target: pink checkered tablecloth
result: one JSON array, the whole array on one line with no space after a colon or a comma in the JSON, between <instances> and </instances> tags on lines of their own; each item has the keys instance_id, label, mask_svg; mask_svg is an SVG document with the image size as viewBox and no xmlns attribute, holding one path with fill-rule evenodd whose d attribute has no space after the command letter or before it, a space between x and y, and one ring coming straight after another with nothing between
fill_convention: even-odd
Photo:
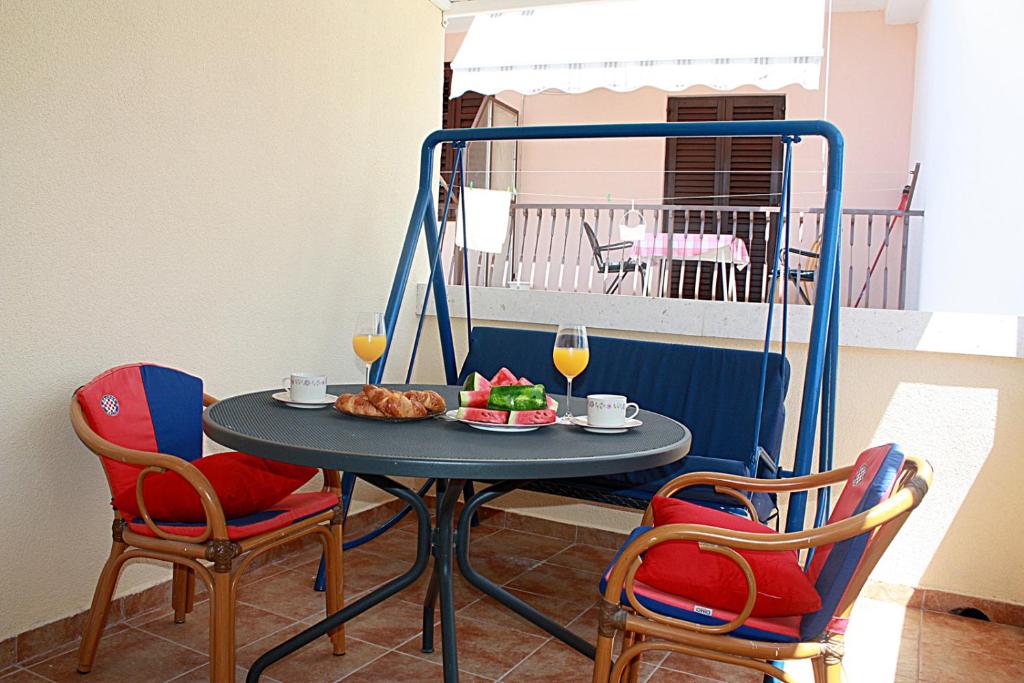
<instances>
[{"instance_id":1,"label":"pink checkered tablecloth","mask_svg":"<svg viewBox=\"0 0 1024 683\"><path fill-rule=\"evenodd\" d=\"M730 263L739 268L744 268L751 262L745 243L740 239L730 235L700 234L674 234L660 233L646 235L639 241L634 243L631 254L637 259L646 259L657 257L678 260ZM668 253L671 240L671 255Z\"/></svg>"}]
</instances>

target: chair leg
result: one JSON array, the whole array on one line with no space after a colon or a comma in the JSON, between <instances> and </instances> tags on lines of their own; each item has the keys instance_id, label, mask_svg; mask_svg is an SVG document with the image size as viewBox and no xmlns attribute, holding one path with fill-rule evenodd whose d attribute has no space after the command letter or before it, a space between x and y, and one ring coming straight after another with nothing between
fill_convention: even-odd
<instances>
[{"instance_id":1,"label":"chair leg","mask_svg":"<svg viewBox=\"0 0 1024 683\"><path fill-rule=\"evenodd\" d=\"M638 656L632 660L626 675L626 680L629 683L638 683L641 666L641 657ZM639 635L634 638L633 643L642 642L646 639L643 635Z\"/></svg>"},{"instance_id":2,"label":"chair leg","mask_svg":"<svg viewBox=\"0 0 1024 683\"><path fill-rule=\"evenodd\" d=\"M612 653L614 642L614 636L605 636L599 633L596 644L596 654L594 664L592 683L608 683L612 664Z\"/></svg>"},{"instance_id":3,"label":"chair leg","mask_svg":"<svg viewBox=\"0 0 1024 683\"><path fill-rule=\"evenodd\" d=\"M820 656L812 659L811 661L814 683L826 683L827 679L827 673L824 656ZM768 678L766 675L766 681Z\"/></svg>"},{"instance_id":4,"label":"chair leg","mask_svg":"<svg viewBox=\"0 0 1024 683\"><path fill-rule=\"evenodd\" d=\"M187 613L191 610L191 604L194 599L194 574L192 569L184 565L174 564L172 579L172 604L174 612L174 623L185 623Z\"/></svg>"},{"instance_id":5,"label":"chair leg","mask_svg":"<svg viewBox=\"0 0 1024 683\"><path fill-rule=\"evenodd\" d=\"M88 673L91 669L95 659L96 650L108 616L111 600L123 563L121 556L125 552L127 545L123 542L115 540L112 544L111 550L107 560L99 576L84 633L80 644L77 669L79 673Z\"/></svg>"},{"instance_id":6,"label":"chair leg","mask_svg":"<svg viewBox=\"0 0 1024 683\"><path fill-rule=\"evenodd\" d=\"M216 568L211 572L212 582L210 613L210 675L211 683L230 683L234 682L235 656L235 605L234 584L231 570L221 570Z\"/></svg>"},{"instance_id":7,"label":"chair leg","mask_svg":"<svg viewBox=\"0 0 1024 683\"><path fill-rule=\"evenodd\" d=\"M825 683L845 683L845 675L841 658L830 658L826 657L824 660L825 674Z\"/></svg>"},{"instance_id":8,"label":"chair leg","mask_svg":"<svg viewBox=\"0 0 1024 683\"><path fill-rule=\"evenodd\" d=\"M185 609L186 614L192 612L194 608L196 579L195 571L190 568L187 575L186 586Z\"/></svg>"},{"instance_id":9,"label":"chair leg","mask_svg":"<svg viewBox=\"0 0 1024 683\"><path fill-rule=\"evenodd\" d=\"M341 610L344 606L343 585L343 561L341 523L328 525L327 539L326 558L326 611L329 616ZM334 655L344 655L346 650L344 625L340 625L330 633Z\"/></svg>"}]
</instances>

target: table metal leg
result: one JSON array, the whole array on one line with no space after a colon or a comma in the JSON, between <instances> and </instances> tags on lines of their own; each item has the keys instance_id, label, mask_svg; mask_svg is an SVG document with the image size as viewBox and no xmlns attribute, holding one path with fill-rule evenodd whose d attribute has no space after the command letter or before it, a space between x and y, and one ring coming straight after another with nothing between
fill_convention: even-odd
<instances>
[{"instance_id":1,"label":"table metal leg","mask_svg":"<svg viewBox=\"0 0 1024 683\"><path fill-rule=\"evenodd\" d=\"M438 592L437 572L432 568L423 603L421 652L432 653L434 649L434 621ZM440 517L440 510L447 484L446 480L438 480L435 492L435 520ZM434 546L432 541L432 553Z\"/></svg>"},{"instance_id":2,"label":"table metal leg","mask_svg":"<svg viewBox=\"0 0 1024 683\"><path fill-rule=\"evenodd\" d=\"M444 679L445 683L458 683L457 643L452 573L453 537L453 526L456 504L465 482L461 480L449 480L439 509L435 527L435 573L440 601L442 640L442 656ZM466 519L467 529L472 518L471 514Z\"/></svg>"},{"instance_id":3,"label":"table metal leg","mask_svg":"<svg viewBox=\"0 0 1024 683\"><path fill-rule=\"evenodd\" d=\"M403 590L416 581L424 572L428 564L430 553L431 529L430 512L423 500L412 490L386 477L374 475L359 475L368 483L406 501L417 512L418 524L417 554L413 566L406 572L337 612L271 649L259 657L250 668L246 679L247 683L257 683L266 668L289 655L370 608ZM444 602L442 598L442 617L444 617ZM451 650L454 654L455 648L453 638ZM450 595L450 575L449 571L449 599ZM449 523L449 542L451 536ZM448 562L450 567L450 550Z\"/></svg>"},{"instance_id":4,"label":"table metal leg","mask_svg":"<svg viewBox=\"0 0 1024 683\"><path fill-rule=\"evenodd\" d=\"M480 506L516 489L521 482L503 482L489 487L472 497L463 508L459 521L456 537L456 554L461 574L475 587L504 605L525 619L541 628L589 658L594 659L596 652L595 646L556 622L477 572L470 563L469 552L472 517Z\"/></svg>"}]
</instances>

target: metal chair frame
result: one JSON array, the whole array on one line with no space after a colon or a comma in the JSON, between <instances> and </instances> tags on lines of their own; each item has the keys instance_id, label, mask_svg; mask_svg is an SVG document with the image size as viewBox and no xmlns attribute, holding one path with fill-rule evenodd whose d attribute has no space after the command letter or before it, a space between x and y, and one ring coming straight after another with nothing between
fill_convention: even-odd
<instances>
[{"instance_id":1,"label":"metal chair frame","mask_svg":"<svg viewBox=\"0 0 1024 683\"><path fill-rule=\"evenodd\" d=\"M592 251L597 271L603 275L615 274L613 281L605 289L604 294L615 294L619 289L626 276L630 273L638 272L641 279L641 290L646 292L646 263L629 258L619 262L610 262L605 260L604 253L633 247L634 242L624 241L601 245L591 225L585 219L582 224Z\"/></svg>"}]
</instances>

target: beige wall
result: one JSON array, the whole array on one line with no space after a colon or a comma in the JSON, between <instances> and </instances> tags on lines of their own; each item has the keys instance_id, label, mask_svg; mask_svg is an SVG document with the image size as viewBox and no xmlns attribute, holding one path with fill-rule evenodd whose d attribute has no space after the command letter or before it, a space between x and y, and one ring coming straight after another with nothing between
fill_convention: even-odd
<instances>
[{"instance_id":1,"label":"beige wall","mask_svg":"<svg viewBox=\"0 0 1024 683\"><path fill-rule=\"evenodd\" d=\"M8 0L0 4L2 123L0 158L2 325L0 444L0 639L86 608L109 542L110 508L99 464L73 437L65 414L71 391L107 366L145 359L181 367L206 378L209 392L224 395L273 385L290 370L326 371L332 380L356 380L361 372L349 349L349 330L358 311L383 308L415 191L419 142L438 122L442 37L439 11L427 1L275 3L79 2ZM129 567L120 592L136 590L168 575L162 567Z\"/></svg>"},{"instance_id":2,"label":"beige wall","mask_svg":"<svg viewBox=\"0 0 1024 683\"><path fill-rule=\"evenodd\" d=\"M776 92L786 95L787 119L829 119L841 129L846 139L844 204L849 207L895 208L907 177L914 85L915 25L886 25L883 12L839 12L833 16L830 79L826 114L824 86L815 91L792 85ZM639 203L660 203L663 196L664 142L659 139L632 140L532 141L520 143L520 200L528 202L569 202L600 203L610 193L617 201L634 199ZM499 96L521 111L521 125L665 121L668 96L739 94L767 94L763 89L747 87L725 92L695 86L676 94L649 88L623 93L602 89L572 95L556 92L524 97L517 93L503 93ZM820 141L810 140L798 145L794 158L794 207L821 206L823 195L821 170L825 165ZM466 34L446 35L446 58L451 61ZM568 171L564 173L545 173L541 171ZM619 173L596 173L607 170Z\"/></svg>"},{"instance_id":3,"label":"beige wall","mask_svg":"<svg viewBox=\"0 0 1024 683\"><path fill-rule=\"evenodd\" d=\"M865 447L890 442L900 443L907 452L926 457L935 469L935 483L921 508L910 519L872 576L874 580L1024 604L1024 547L1008 532L1010 521L1024 517L1024 503L1019 493L1024 484L1020 445L1024 439L1024 359L845 346L841 350L838 382L835 466L850 464ZM527 515L624 532L638 524L639 514L620 509L586 504L534 493L519 493L502 498L497 504ZM584 323L596 313L569 304L574 295L559 295L567 300L546 305L504 306L505 321L474 320L474 324L553 329L553 325L567 318ZM783 466L791 467L807 345L794 343L790 356L794 371L787 403L787 424L782 453ZM595 334L747 349L759 348L756 341L598 329L590 329ZM442 380L425 359L436 356L436 323L432 317L424 338L421 380ZM717 328L741 327L747 305L695 304L735 312L731 318L723 312ZM675 309L695 302L668 301L663 316L682 315ZM450 298L453 312L462 311L461 293L454 290ZM482 300L488 290L478 289L474 307L492 308ZM464 334L455 334L460 359L463 355ZM510 322L511 318L536 320L543 325ZM652 316L648 329L657 329L658 316ZM464 319L454 319L455 328L461 331Z\"/></svg>"}]
</instances>

